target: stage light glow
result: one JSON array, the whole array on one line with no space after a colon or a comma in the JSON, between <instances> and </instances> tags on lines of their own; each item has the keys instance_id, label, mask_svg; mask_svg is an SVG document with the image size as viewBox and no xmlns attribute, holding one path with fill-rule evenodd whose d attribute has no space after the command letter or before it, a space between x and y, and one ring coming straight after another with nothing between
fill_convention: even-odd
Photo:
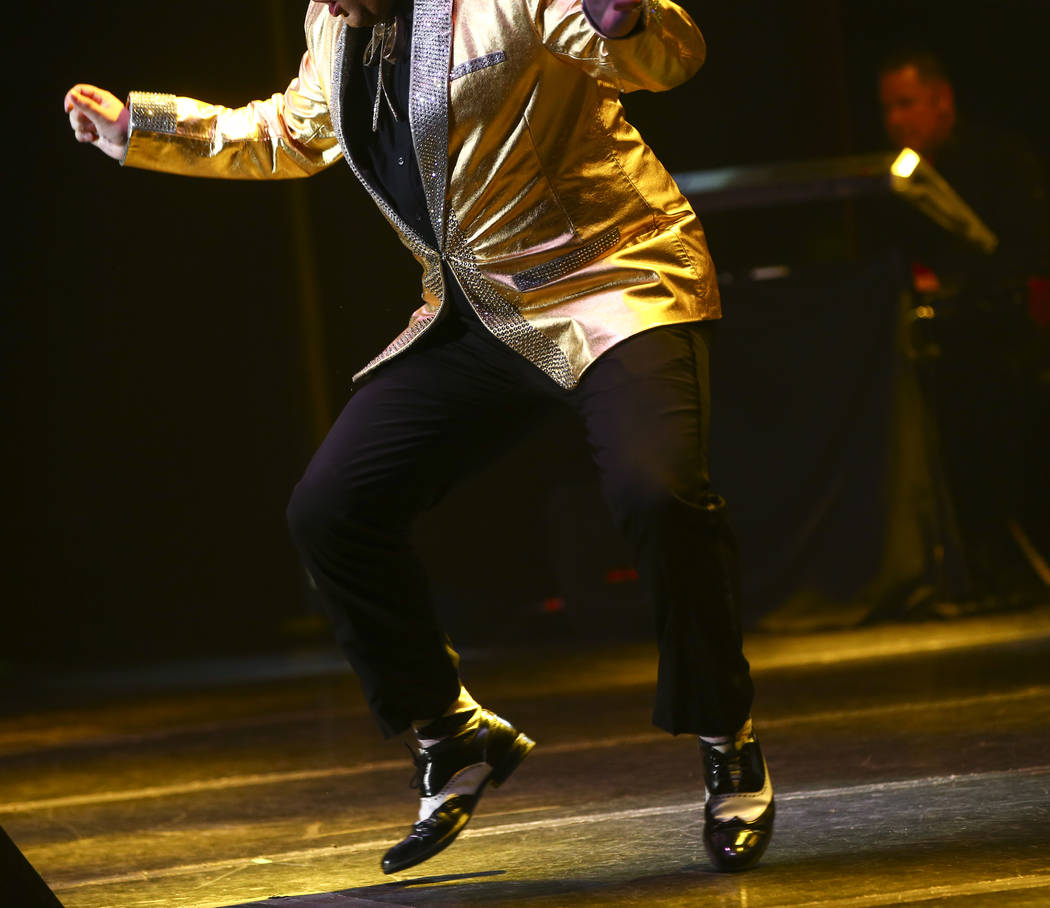
<instances>
[{"instance_id":1,"label":"stage light glow","mask_svg":"<svg viewBox=\"0 0 1050 908\"><path fill-rule=\"evenodd\" d=\"M898 156L891 166L891 173L895 176L907 179L913 174L920 161L920 157L916 152L909 148L904 148Z\"/></svg>"}]
</instances>

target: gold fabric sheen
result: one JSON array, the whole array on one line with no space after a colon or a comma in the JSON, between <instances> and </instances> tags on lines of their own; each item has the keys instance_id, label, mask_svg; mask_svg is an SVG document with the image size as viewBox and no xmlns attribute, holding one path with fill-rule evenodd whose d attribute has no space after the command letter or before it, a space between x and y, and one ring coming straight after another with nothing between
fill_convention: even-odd
<instances>
[{"instance_id":1,"label":"gold fabric sheen","mask_svg":"<svg viewBox=\"0 0 1050 908\"><path fill-rule=\"evenodd\" d=\"M130 98L131 128L125 165L197 176L254 179L310 176L344 157L422 267L422 302L404 331L354 378L407 348L431 326L445 299L443 257L486 327L565 387L573 387L589 364L617 342L652 327L721 316L715 276L700 222L664 167L625 118L618 96L624 91L670 89L691 77L704 61L705 41L687 13L669 0L644 0L643 26L626 39L608 40L597 33L575 0L457 0L445 0L415 0L409 120L439 249L430 248L366 182L349 154L340 111L350 42L369 40L372 29L351 29L319 3L309 3L305 26L307 47L297 76L283 93L233 109L171 95L133 92Z\"/></svg>"}]
</instances>

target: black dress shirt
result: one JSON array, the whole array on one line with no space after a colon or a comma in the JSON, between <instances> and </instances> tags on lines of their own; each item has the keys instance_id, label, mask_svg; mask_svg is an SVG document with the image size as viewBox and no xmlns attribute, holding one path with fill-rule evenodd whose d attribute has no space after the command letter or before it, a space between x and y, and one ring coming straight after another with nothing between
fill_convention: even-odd
<instances>
[{"instance_id":1,"label":"black dress shirt","mask_svg":"<svg viewBox=\"0 0 1050 908\"><path fill-rule=\"evenodd\" d=\"M366 105L359 105L354 112L354 132L359 138L363 135L362 147L376 187L380 190L398 213L429 245L436 246L413 144L408 114L410 75L410 51L413 7L411 1L396 3L395 10L400 20L398 24L400 52L397 61L392 63L361 64ZM379 104L378 128L374 133L371 128L375 99L379 90L380 66L383 71L387 91L397 112L397 120L382 97Z\"/></svg>"},{"instance_id":2,"label":"black dress shirt","mask_svg":"<svg viewBox=\"0 0 1050 908\"><path fill-rule=\"evenodd\" d=\"M409 226L428 244L435 248L437 244L416 159L409 120L410 52L413 11L412 0L398 0L394 9L399 18L400 50L397 62L367 65L361 60L353 61L363 76L353 81L350 91L355 95L347 107L345 130L355 157L365 176ZM443 264L444 276L451 310L470 328L484 330L448 266ZM372 124L376 94L379 90L380 64L387 90L397 114L396 120L385 99L381 97L377 128L373 133Z\"/></svg>"}]
</instances>

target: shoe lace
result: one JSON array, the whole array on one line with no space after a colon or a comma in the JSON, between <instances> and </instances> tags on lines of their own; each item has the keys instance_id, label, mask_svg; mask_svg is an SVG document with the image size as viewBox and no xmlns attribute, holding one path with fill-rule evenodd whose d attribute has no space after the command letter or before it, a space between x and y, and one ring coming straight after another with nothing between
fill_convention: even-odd
<instances>
[{"instance_id":1,"label":"shoe lace","mask_svg":"<svg viewBox=\"0 0 1050 908\"><path fill-rule=\"evenodd\" d=\"M407 742L403 742L408 751L414 766L414 772L408 783L411 789L417 790L421 789L423 777L427 763L427 758L422 749L415 751ZM426 818L416 821L413 825L413 835L425 835L437 821L440 808Z\"/></svg>"},{"instance_id":2,"label":"shoe lace","mask_svg":"<svg viewBox=\"0 0 1050 908\"><path fill-rule=\"evenodd\" d=\"M744 770L741 749L734 747L728 752L724 752L712 746L707 752L711 773L716 782L717 789L721 790L727 782L732 791L738 791L743 777Z\"/></svg>"}]
</instances>

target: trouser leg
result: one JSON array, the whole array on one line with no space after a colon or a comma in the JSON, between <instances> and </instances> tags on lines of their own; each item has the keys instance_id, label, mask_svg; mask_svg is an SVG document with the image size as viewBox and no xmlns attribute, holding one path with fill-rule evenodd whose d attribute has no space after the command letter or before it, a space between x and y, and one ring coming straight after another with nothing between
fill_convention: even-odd
<instances>
[{"instance_id":1,"label":"trouser leg","mask_svg":"<svg viewBox=\"0 0 1050 908\"><path fill-rule=\"evenodd\" d=\"M475 337L459 332L451 335L439 326L435 339L384 366L353 395L297 485L287 511L292 538L333 619L337 637L360 680L365 696L383 732L389 736L405 730L412 720L439 716L459 694L458 660L436 618L423 569L409 541L416 516L437 502L453 482L484 464L530 424L534 406L519 384L483 360ZM470 539L464 539L463 559L469 570Z\"/></svg>"},{"instance_id":2,"label":"trouser leg","mask_svg":"<svg viewBox=\"0 0 1050 908\"><path fill-rule=\"evenodd\" d=\"M748 664L742 652L737 556L724 502L709 490L707 447L709 410L708 347L712 327L702 323L657 328L633 337L604 354L585 375L572 401L584 421L606 497L618 524L635 551L640 580L654 610L660 654L654 724L670 732L716 736L734 734L749 716L753 694Z\"/></svg>"}]
</instances>

